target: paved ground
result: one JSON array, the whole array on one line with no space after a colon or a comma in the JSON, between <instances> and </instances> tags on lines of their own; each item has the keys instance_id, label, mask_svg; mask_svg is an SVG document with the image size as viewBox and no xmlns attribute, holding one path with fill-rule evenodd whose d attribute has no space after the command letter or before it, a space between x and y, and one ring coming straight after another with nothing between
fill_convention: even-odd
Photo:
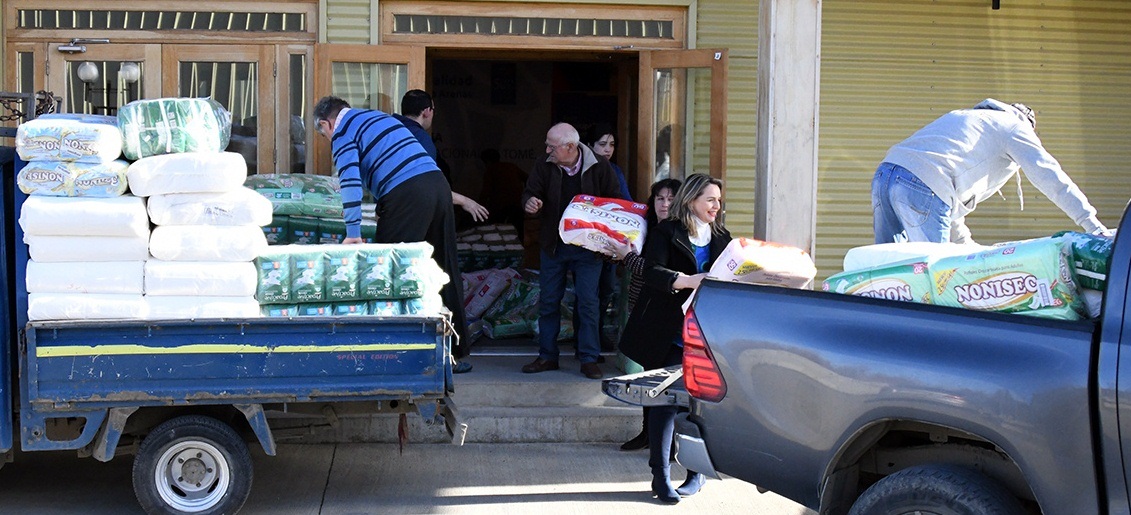
<instances>
[{"instance_id":1,"label":"paved ground","mask_svg":"<svg viewBox=\"0 0 1131 515\"><path fill-rule=\"evenodd\" d=\"M622 452L613 444L470 444L460 447L441 444L410 444L401 455L394 444L328 444L324 445L281 445L275 458L253 450L256 475L251 495L241 514L297 515L302 514L352 515L369 514L535 514L539 515L608 513L620 515L666 513L773 515L811 515L815 513L773 494L759 494L754 486L733 479L709 480L702 492L674 506L662 505L650 497L646 451ZM15 462L0 468L0 514L141 514L133 495L130 476L133 456L120 456L109 464L75 457L74 453L39 453L17 454ZM672 471L680 479L683 471Z\"/></svg>"}]
</instances>

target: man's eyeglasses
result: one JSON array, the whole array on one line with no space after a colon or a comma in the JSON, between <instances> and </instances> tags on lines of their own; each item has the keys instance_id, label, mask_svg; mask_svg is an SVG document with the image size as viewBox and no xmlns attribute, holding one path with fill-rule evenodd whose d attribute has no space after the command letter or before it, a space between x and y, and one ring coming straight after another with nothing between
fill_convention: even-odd
<instances>
[{"instance_id":1,"label":"man's eyeglasses","mask_svg":"<svg viewBox=\"0 0 1131 515\"><path fill-rule=\"evenodd\" d=\"M564 144L560 144L556 145L546 144L547 154L552 153L559 148L569 145L568 143Z\"/></svg>"}]
</instances>

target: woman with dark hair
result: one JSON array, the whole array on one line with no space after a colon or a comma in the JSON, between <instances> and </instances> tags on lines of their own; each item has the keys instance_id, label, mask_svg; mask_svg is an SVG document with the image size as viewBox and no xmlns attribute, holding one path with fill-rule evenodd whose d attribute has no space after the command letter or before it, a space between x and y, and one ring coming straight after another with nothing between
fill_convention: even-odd
<instances>
[{"instance_id":1,"label":"woman with dark hair","mask_svg":"<svg viewBox=\"0 0 1131 515\"><path fill-rule=\"evenodd\" d=\"M620 186L623 199L632 201L632 197L623 171L618 165L612 162L612 158L615 151L616 137L611 126L603 122L593 124L587 132L585 141L596 155L601 156L609 160L615 172Z\"/></svg>"},{"instance_id":2,"label":"woman with dark hair","mask_svg":"<svg viewBox=\"0 0 1131 515\"><path fill-rule=\"evenodd\" d=\"M648 370L682 364L682 305L701 282L712 265L732 239L723 221L722 182L705 174L695 174L688 177L677 194L670 218L659 222L647 237L643 251L645 266L643 274L644 287L634 306L621 341L621 352ZM652 407L648 414L648 426L653 495L666 503L678 503L681 497L696 494L706 479L701 474L689 470L687 478L679 488L673 489L670 483L670 454L677 406ZM615 254L614 244L608 250Z\"/></svg>"},{"instance_id":3,"label":"woman with dark hair","mask_svg":"<svg viewBox=\"0 0 1131 515\"><path fill-rule=\"evenodd\" d=\"M681 184L678 179L664 179L652 184L651 192L647 202L646 229L645 238L650 233L659 221L668 219L670 210ZM639 296L643 283L643 273L645 266L645 259L625 244L614 249L617 259L623 263L630 274L630 280L627 298L627 311L631 312ZM642 449L649 447L648 432L648 418L649 408L644 406L642 430L639 434L621 445L620 449L626 451Z\"/></svg>"}]
</instances>

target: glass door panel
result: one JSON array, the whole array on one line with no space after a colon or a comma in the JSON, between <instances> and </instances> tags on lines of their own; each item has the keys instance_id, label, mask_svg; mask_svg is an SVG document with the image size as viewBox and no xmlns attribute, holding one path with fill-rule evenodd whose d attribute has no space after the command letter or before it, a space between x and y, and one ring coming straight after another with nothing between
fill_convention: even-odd
<instances>
[{"instance_id":1,"label":"glass door panel","mask_svg":"<svg viewBox=\"0 0 1131 515\"><path fill-rule=\"evenodd\" d=\"M355 108L376 109L389 113L398 112L401 98L409 89L425 89L424 62L424 47L403 46L331 45L316 46L316 93L315 98L332 95L342 98ZM332 174L328 142L320 138L314 138L314 171L321 174Z\"/></svg>"},{"instance_id":2,"label":"glass door panel","mask_svg":"<svg viewBox=\"0 0 1131 515\"><path fill-rule=\"evenodd\" d=\"M287 45L280 46L278 59L279 67L277 83L277 108L280 136L278 140L279 149L277 170L281 173L312 173L312 162L306 158L308 143L314 135L311 124L307 123L309 112L313 107L313 47L308 45Z\"/></svg>"},{"instance_id":3,"label":"glass door panel","mask_svg":"<svg viewBox=\"0 0 1131 515\"><path fill-rule=\"evenodd\" d=\"M725 173L726 123L726 52L722 50L641 51L640 68L640 91L637 164L640 170L651 170L652 174L640 173L637 177L637 191L647 191L653 182L665 178L683 179L689 174L702 172L721 179Z\"/></svg>"},{"instance_id":4,"label":"glass door panel","mask_svg":"<svg viewBox=\"0 0 1131 515\"><path fill-rule=\"evenodd\" d=\"M166 45L166 58L163 64L168 75L177 78L164 84L164 93L170 97L213 98L232 114L231 137L227 151L239 153L246 159L249 174L276 172L274 81L269 71L265 75L264 68L271 70L274 63L274 46L254 45L242 47L195 45Z\"/></svg>"},{"instance_id":5,"label":"glass door panel","mask_svg":"<svg viewBox=\"0 0 1131 515\"><path fill-rule=\"evenodd\" d=\"M48 89L63 100L60 112L95 114L115 116L120 107L131 101L158 96L160 81L160 47L156 45L132 45L98 44L86 45L87 51L80 53L63 53L58 50L59 44L51 44L48 51L47 75Z\"/></svg>"}]
</instances>

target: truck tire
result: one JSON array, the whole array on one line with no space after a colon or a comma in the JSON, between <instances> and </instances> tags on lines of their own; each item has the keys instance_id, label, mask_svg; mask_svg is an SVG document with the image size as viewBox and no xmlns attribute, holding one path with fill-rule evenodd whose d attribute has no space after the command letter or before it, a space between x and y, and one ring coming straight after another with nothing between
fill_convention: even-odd
<instances>
[{"instance_id":1,"label":"truck tire","mask_svg":"<svg viewBox=\"0 0 1131 515\"><path fill-rule=\"evenodd\" d=\"M849 515L891 515L914 514L954 515L1020 515L1025 513L1017 499L1003 487L984 474L968 468L953 465L933 464L909 467L885 477L867 489L852 506Z\"/></svg>"},{"instance_id":2,"label":"truck tire","mask_svg":"<svg viewBox=\"0 0 1131 515\"><path fill-rule=\"evenodd\" d=\"M192 415L172 419L159 425L142 441L133 465L132 477L136 497L144 510L150 514L200 514L207 515L234 514L242 507L250 491L252 479L252 464L247 445L231 427L211 417Z\"/></svg>"}]
</instances>

